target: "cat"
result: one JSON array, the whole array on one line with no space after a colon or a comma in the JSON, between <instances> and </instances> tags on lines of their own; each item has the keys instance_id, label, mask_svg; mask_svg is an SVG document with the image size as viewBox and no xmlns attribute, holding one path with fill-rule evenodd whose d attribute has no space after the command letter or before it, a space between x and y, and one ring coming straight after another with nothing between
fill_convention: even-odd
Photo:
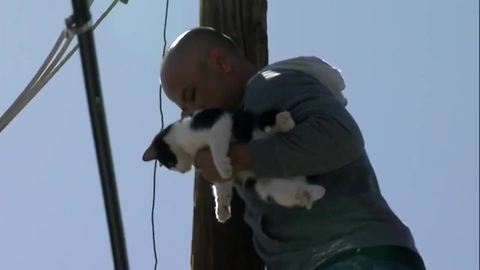
<instances>
[{"instance_id":1,"label":"cat","mask_svg":"<svg viewBox=\"0 0 480 270\"><path fill-rule=\"evenodd\" d=\"M210 108L197 111L190 117L183 118L169 125L157 134L143 156L144 161L156 160L169 169L184 173L190 170L193 164L195 155L198 150L205 147L210 147L214 164L221 177L230 180L213 183L213 191L215 199L215 211L218 222L226 222L231 216L230 204L235 180L244 185L248 182L252 184L259 197L265 201L274 203L287 207L299 206L310 209L313 203L325 195L325 189L319 184L309 184L304 176L284 178L274 178L256 179L252 172L241 172L233 177L231 162L228 156L228 149L231 141L248 142L254 139L260 139L279 132L287 132L294 128L295 123L288 111L269 110L259 115L254 115L251 111L241 110L230 112L217 108Z\"/></svg>"}]
</instances>

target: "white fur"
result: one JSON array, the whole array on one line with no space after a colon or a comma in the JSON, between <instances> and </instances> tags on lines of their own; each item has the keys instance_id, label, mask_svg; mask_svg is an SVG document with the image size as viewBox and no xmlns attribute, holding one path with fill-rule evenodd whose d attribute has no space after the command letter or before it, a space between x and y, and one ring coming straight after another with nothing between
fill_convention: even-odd
<instances>
[{"instance_id":1,"label":"white fur","mask_svg":"<svg viewBox=\"0 0 480 270\"><path fill-rule=\"evenodd\" d=\"M196 152L202 148L206 147L210 148L215 166L222 178L227 179L232 178L232 168L230 160L228 156L228 149L231 139L232 122L232 118L230 114L225 113L217 120L211 128L192 130L191 127L192 118L189 117L175 123L168 134L163 138L177 157L177 163L175 167L170 169L184 173L190 170L192 166ZM223 223L227 221L231 215L230 204L232 196L233 186L233 180L220 183L215 183L212 188L215 199L215 209L217 220Z\"/></svg>"},{"instance_id":2,"label":"white fur","mask_svg":"<svg viewBox=\"0 0 480 270\"><path fill-rule=\"evenodd\" d=\"M212 188L215 199L215 211L218 222L226 222L231 216L231 212L230 205L234 183L232 176L232 168L230 160L228 156L228 149L232 136L232 128L233 120L231 114L225 113L216 121L212 127L198 130L191 130L191 124L192 118L186 118L175 123L168 134L164 138L165 142L170 145L171 149L177 157L177 163L176 167L172 169L183 173L190 170L193 164L193 159L197 151L208 146L211 151L214 163L222 178L227 179L232 178L232 180L215 183ZM325 190L322 186L316 185L311 185L307 183L305 177L293 177L289 178L278 178L258 179L255 185L255 189L261 199L267 201L268 196L272 198L280 205L287 207L299 206L310 209L315 201L319 199L325 194ZM255 130L253 136L254 139L264 138L279 132L287 132L294 128L295 124L289 112L285 111L277 114L275 126L268 127L263 131ZM257 178L250 172L243 172L235 176L242 182L249 178Z\"/></svg>"},{"instance_id":3,"label":"white fur","mask_svg":"<svg viewBox=\"0 0 480 270\"><path fill-rule=\"evenodd\" d=\"M321 198L325 193L325 188L319 185L310 185L305 181L305 177L292 177L290 178L279 178L259 179L255 187L258 194L263 200L267 201L268 197L272 197L277 204L287 207L301 206L311 210L313 202Z\"/></svg>"},{"instance_id":4,"label":"white fur","mask_svg":"<svg viewBox=\"0 0 480 270\"><path fill-rule=\"evenodd\" d=\"M225 179L231 178L232 170L230 160L227 155L229 143L231 138L232 119L228 114L224 114L214 124L211 128L196 130L190 129L192 118L187 118L175 123L168 134L164 138L165 142L170 145L171 149L177 155L177 163L176 167L172 169L183 173L189 171L193 163L193 159L197 151L208 146L211 150L214 163L220 174Z\"/></svg>"},{"instance_id":5,"label":"white fur","mask_svg":"<svg viewBox=\"0 0 480 270\"><path fill-rule=\"evenodd\" d=\"M223 182L218 182L213 185L212 188L215 200L215 212L217 220L222 223L226 222L231 216L231 210L230 206L232 197L233 195L233 191L234 181L227 181Z\"/></svg>"},{"instance_id":6,"label":"white fur","mask_svg":"<svg viewBox=\"0 0 480 270\"><path fill-rule=\"evenodd\" d=\"M300 177L278 178L273 178L257 179L257 183L255 185L255 189L257 193L264 201L268 201L268 197L270 197L278 204L285 207L290 207L299 206L311 209L314 202L324 196L326 189L322 186L308 184L305 177L299 176ZM255 130L253 139L260 139L270 136L275 133L284 133L292 130L295 126L293 119L288 111L284 111L277 114L276 117L275 126L266 128L264 132ZM249 178L256 178L251 172L244 172L237 176L244 181Z\"/></svg>"}]
</instances>

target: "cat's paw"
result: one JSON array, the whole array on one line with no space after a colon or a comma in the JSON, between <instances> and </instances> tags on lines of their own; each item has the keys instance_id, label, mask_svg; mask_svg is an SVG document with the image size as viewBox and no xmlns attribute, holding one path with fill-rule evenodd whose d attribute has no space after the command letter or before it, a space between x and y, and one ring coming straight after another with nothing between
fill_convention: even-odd
<instances>
[{"instance_id":1,"label":"cat's paw","mask_svg":"<svg viewBox=\"0 0 480 270\"><path fill-rule=\"evenodd\" d=\"M295 195L295 199L297 203L298 206L301 206L306 208L307 209L311 209L315 201L318 200L323 197L326 191L324 187L319 185L311 185L304 189L299 189Z\"/></svg>"},{"instance_id":2,"label":"cat's paw","mask_svg":"<svg viewBox=\"0 0 480 270\"><path fill-rule=\"evenodd\" d=\"M310 185L307 189L310 193L312 199L312 203L313 202L320 199L325 195L326 191L326 190L323 186L319 185Z\"/></svg>"},{"instance_id":3,"label":"cat's paw","mask_svg":"<svg viewBox=\"0 0 480 270\"><path fill-rule=\"evenodd\" d=\"M294 128L295 127L295 123L291 116L291 114L287 111L282 111L276 115L275 124L276 129L280 132L287 132Z\"/></svg>"},{"instance_id":4,"label":"cat's paw","mask_svg":"<svg viewBox=\"0 0 480 270\"><path fill-rule=\"evenodd\" d=\"M218 171L220 175L223 179L227 179L231 178L233 170L232 165L231 167L231 162L230 158L226 157L224 159L218 162L217 162L216 166Z\"/></svg>"},{"instance_id":5,"label":"cat's paw","mask_svg":"<svg viewBox=\"0 0 480 270\"><path fill-rule=\"evenodd\" d=\"M313 204L311 197L311 195L308 191L304 190L300 190L295 193L295 200L297 205L303 207L304 207L307 209L311 209Z\"/></svg>"},{"instance_id":6,"label":"cat's paw","mask_svg":"<svg viewBox=\"0 0 480 270\"><path fill-rule=\"evenodd\" d=\"M221 205L217 207L216 206L215 212L216 210L216 216L217 220L221 223L225 223L231 216L231 211L230 206L226 205Z\"/></svg>"}]
</instances>

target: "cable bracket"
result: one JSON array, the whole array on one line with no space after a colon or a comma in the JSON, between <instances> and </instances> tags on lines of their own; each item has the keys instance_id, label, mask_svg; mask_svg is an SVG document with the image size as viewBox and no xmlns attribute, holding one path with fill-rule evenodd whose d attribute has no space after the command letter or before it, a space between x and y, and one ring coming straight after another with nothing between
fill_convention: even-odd
<instances>
[{"instance_id":1,"label":"cable bracket","mask_svg":"<svg viewBox=\"0 0 480 270\"><path fill-rule=\"evenodd\" d=\"M72 15L65 20L67 28L67 34L73 35L78 34L82 34L86 32L92 28L92 23L91 19L90 19L83 24L82 25L78 25L74 18L74 16Z\"/></svg>"}]
</instances>

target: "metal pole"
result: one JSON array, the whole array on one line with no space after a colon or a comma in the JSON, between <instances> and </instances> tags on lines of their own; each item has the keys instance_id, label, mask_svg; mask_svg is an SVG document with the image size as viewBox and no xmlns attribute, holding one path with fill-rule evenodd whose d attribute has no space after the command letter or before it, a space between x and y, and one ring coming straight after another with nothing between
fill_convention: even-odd
<instances>
[{"instance_id":1,"label":"metal pole","mask_svg":"<svg viewBox=\"0 0 480 270\"><path fill-rule=\"evenodd\" d=\"M96 55L94 39L91 24L91 16L88 4L88 0L72 0L73 10L73 15L67 21L67 26L72 30L78 34L78 39L88 102L92 128L95 144L97 159L101 180L104 202L107 218L115 269L120 270L128 270L128 262L120 209L111 154L102 95Z\"/></svg>"}]
</instances>

